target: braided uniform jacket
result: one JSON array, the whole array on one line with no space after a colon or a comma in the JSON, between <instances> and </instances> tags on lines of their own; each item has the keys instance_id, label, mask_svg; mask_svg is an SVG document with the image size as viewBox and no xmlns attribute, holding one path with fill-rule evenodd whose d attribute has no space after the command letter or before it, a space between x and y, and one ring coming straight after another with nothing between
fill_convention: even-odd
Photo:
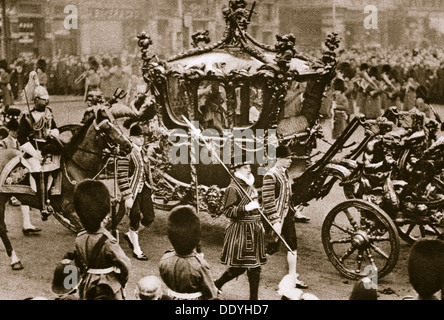
<instances>
[{"instance_id":1,"label":"braided uniform jacket","mask_svg":"<svg viewBox=\"0 0 444 320\"><path fill-rule=\"evenodd\" d=\"M222 212L231 220L225 231L224 242L221 255L221 263L233 267L256 268L266 263L267 259L265 253L265 234L261 219L260 213L256 210L249 212L245 211L245 206L249 203L249 199L242 192L234 181L231 181L230 185L226 188L222 202L223 203ZM257 192L255 188L246 184L243 180L235 178L253 201L257 201Z\"/></svg>"},{"instance_id":2,"label":"braided uniform jacket","mask_svg":"<svg viewBox=\"0 0 444 320\"><path fill-rule=\"evenodd\" d=\"M134 200L137 195L142 190L144 183L149 187L147 178L148 166L148 162L144 160L143 151L139 151L133 146L132 152L125 157L119 157L117 160L117 183L120 191L123 197L127 197L132 196Z\"/></svg>"},{"instance_id":3,"label":"braided uniform jacket","mask_svg":"<svg viewBox=\"0 0 444 320\"><path fill-rule=\"evenodd\" d=\"M206 260L194 251L188 255L181 256L172 250L166 252L160 261L159 266L160 275L167 287L175 292L188 294L198 292L202 293L202 297L200 299L205 300L212 299L217 297L217 290L213 282L210 266Z\"/></svg>"},{"instance_id":4,"label":"braided uniform jacket","mask_svg":"<svg viewBox=\"0 0 444 320\"><path fill-rule=\"evenodd\" d=\"M288 174L288 172L274 166L264 176L263 180L262 197L264 213L272 224L279 222L282 223L289 209L291 192L291 180Z\"/></svg>"}]
</instances>

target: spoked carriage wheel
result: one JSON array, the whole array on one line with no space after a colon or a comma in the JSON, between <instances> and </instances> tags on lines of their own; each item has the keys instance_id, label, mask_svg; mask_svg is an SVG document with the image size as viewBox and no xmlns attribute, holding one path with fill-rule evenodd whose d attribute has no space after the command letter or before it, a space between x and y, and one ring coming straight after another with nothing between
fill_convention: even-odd
<instances>
[{"instance_id":1,"label":"spoked carriage wheel","mask_svg":"<svg viewBox=\"0 0 444 320\"><path fill-rule=\"evenodd\" d=\"M424 200L415 205L423 205L430 210L435 210L435 212L432 216L424 217L413 217L410 219L406 216L406 222L401 224L397 223L398 233L403 240L411 244L418 240L423 238L432 239L443 236L444 220L444 186L440 179L434 179L427 185L426 189L431 191L427 194L431 197L429 201Z\"/></svg>"},{"instance_id":2,"label":"spoked carriage wheel","mask_svg":"<svg viewBox=\"0 0 444 320\"><path fill-rule=\"evenodd\" d=\"M381 209L372 203L358 199L344 201L333 208L327 215L323 223L322 230L322 240L325 251L329 259L338 271L347 278L355 280L367 276L376 274L381 278L390 273L395 266L399 257L400 247L398 235L396 227L389 216Z\"/></svg>"}]
</instances>

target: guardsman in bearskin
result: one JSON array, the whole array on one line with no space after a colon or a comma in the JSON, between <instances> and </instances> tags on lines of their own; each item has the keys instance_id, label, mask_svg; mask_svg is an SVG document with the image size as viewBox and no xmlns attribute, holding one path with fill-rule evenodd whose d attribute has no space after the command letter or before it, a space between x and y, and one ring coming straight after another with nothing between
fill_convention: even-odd
<instances>
[{"instance_id":1,"label":"guardsman in bearskin","mask_svg":"<svg viewBox=\"0 0 444 320\"><path fill-rule=\"evenodd\" d=\"M142 251L139 244L138 232L143 228L149 226L154 220L155 214L151 194L152 196L151 188L149 184L149 166L150 164L147 152L143 150L144 142L144 136L142 128L137 124L130 127L130 140L133 146L131 153L125 157L121 157L117 159L117 182L122 198L119 208L119 214L129 214L130 224L130 228L128 232L124 234L124 238L128 241L129 245L133 251L133 257L139 260L148 260L148 258Z\"/></svg>"},{"instance_id":2,"label":"guardsman in bearskin","mask_svg":"<svg viewBox=\"0 0 444 320\"><path fill-rule=\"evenodd\" d=\"M444 242L440 236L438 239L425 239L415 242L411 248L408 260L408 273L410 283L417 294L416 300L435 300L444 299Z\"/></svg>"},{"instance_id":3,"label":"guardsman in bearskin","mask_svg":"<svg viewBox=\"0 0 444 320\"><path fill-rule=\"evenodd\" d=\"M178 206L172 210L168 217L167 224L167 235L174 249L166 252L160 261L159 268L160 274L162 279L169 289L167 294L171 299L178 300L207 300L217 298L217 289L214 284L211 274L210 266L204 258L202 253L197 253L199 245L201 233L200 221L193 207L189 206Z\"/></svg>"},{"instance_id":4,"label":"guardsman in bearskin","mask_svg":"<svg viewBox=\"0 0 444 320\"><path fill-rule=\"evenodd\" d=\"M249 283L250 295L250 300L258 300L259 285L261 270L261 266L265 264L267 260L265 252L265 236L260 213L258 210L260 206L258 202L258 193L254 186L254 177L251 172L251 168L243 155L242 161L233 157L231 166L234 173L234 178L247 193L253 201L246 197L237 184L232 180L226 189L222 201L222 212L226 217L230 219L230 224L226 227L224 242L221 257L221 263L227 265L228 269L215 282L216 287L220 290L224 284L238 277L246 271Z\"/></svg>"},{"instance_id":5,"label":"guardsman in bearskin","mask_svg":"<svg viewBox=\"0 0 444 320\"><path fill-rule=\"evenodd\" d=\"M288 274L293 278L297 288L304 289L309 287L303 281L298 278L297 269L297 239L295 227L295 210L291 204L291 200L292 182L287 170L290 168L292 160L291 156L291 152L288 146L281 145L276 148L276 164L265 174L263 179L262 196L264 212L273 226L275 231L279 232L292 250L287 252ZM274 237L267 245L267 254L272 255L277 252L279 245L278 237Z\"/></svg>"},{"instance_id":6,"label":"guardsman in bearskin","mask_svg":"<svg viewBox=\"0 0 444 320\"><path fill-rule=\"evenodd\" d=\"M34 108L28 112L24 113L20 119L19 126L17 133L17 139L21 149L25 154L29 170L36 184L34 188L40 196L42 209L44 212L46 209L47 190L48 180L52 178L51 172L57 170L60 164L60 157L62 146L58 140L59 131L57 128L52 111L48 106L49 102L49 96L47 91L43 86L37 85L33 93ZM33 187L33 181L30 186ZM29 96L29 92L25 92Z\"/></svg>"},{"instance_id":7,"label":"guardsman in bearskin","mask_svg":"<svg viewBox=\"0 0 444 320\"><path fill-rule=\"evenodd\" d=\"M333 120L332 135L332 139L337 139L341 135L343 131L346 127L353 112L350 108L349 102L347 98L344 93L345 91L345 83L343 79L335 78L333 85L334 93L333 91L332 110Z\"/></svg>"},{"instance_id":8,"label":"guardsman in bearskin","mask_svg":"<svg viewBox=\"0 0 444 320\"><path fill-rule=\"evenodd\" d=\"M101 181L85 180L78 184L74 192L74 208L86 230L79 233L75 241L76 249L76 261L81 270L84 275L82 283L79 286L79 294L81 299L93 300L107 292L111 293L110 299L121 300L125 298L124 291L125 286L128 280L131 267L131 261L125 254L117 241L105 227L106 224L105 219L110 213L110 195L106 186Z\"/></svg>"}]
</instances>

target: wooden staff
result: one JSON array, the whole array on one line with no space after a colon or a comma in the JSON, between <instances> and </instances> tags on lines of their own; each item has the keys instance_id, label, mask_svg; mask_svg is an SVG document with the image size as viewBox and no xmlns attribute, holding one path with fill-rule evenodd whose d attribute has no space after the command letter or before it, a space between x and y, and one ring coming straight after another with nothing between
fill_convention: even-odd
<instances>
[{"instance_id":1,"label":"wooden staff","mask_svg":"<svg viewBox=\"0 0 444 320\"><path fill-rule=\"evenodd\" d=\"M227 172L231 178L242 192L249 200L251 202L253 201L249 194L247 193L234 176L216 153L214 152L212 147L201 134L200 130L196 129L192 123L184 116L183 117L185 121L190 128L204 143L207 149L214 155L217 160L223 167ZM274 228L272 224L261 210L257 208L262 217L276 234L281 241L286 247L288 251L294 255L294 252L283 238Z\"/></svg>"}]
</instances>

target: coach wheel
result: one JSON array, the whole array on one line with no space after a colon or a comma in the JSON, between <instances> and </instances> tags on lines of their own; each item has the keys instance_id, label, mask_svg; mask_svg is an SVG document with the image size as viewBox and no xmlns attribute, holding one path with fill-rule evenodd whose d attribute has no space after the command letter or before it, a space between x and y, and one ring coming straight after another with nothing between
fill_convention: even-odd
<instances>
[{"instance_id":1,"label":"coach wheel","mask_svg":"<svg viewBox=\"0 0 444 320\"><path fill-rule=\"evenodd\" d=\"M399 256L400 247L398 235L396 227L389 216L381 209L372 203L358 199L353 199L341 203L334 207L327 215L322 226L322 240L325 251L329 259L338 271L347 278L355 280L365 276L376 275L380 279L392 271L396 264Z\"/></svg>"},{"instance_id":2,"label":"coach wheel","mask_svg":"<svg viewBox=\"0 0 444 320\"><path fill-rule=\"evenodd\" d=\"M400 225L397 225L398 233L401 239L410 244L412 244L420 239L435 239L440 236L442 236L443 232L442 227L430 224L418 224L412 221L408 221Z\"/></svg>"}]
</instances>

